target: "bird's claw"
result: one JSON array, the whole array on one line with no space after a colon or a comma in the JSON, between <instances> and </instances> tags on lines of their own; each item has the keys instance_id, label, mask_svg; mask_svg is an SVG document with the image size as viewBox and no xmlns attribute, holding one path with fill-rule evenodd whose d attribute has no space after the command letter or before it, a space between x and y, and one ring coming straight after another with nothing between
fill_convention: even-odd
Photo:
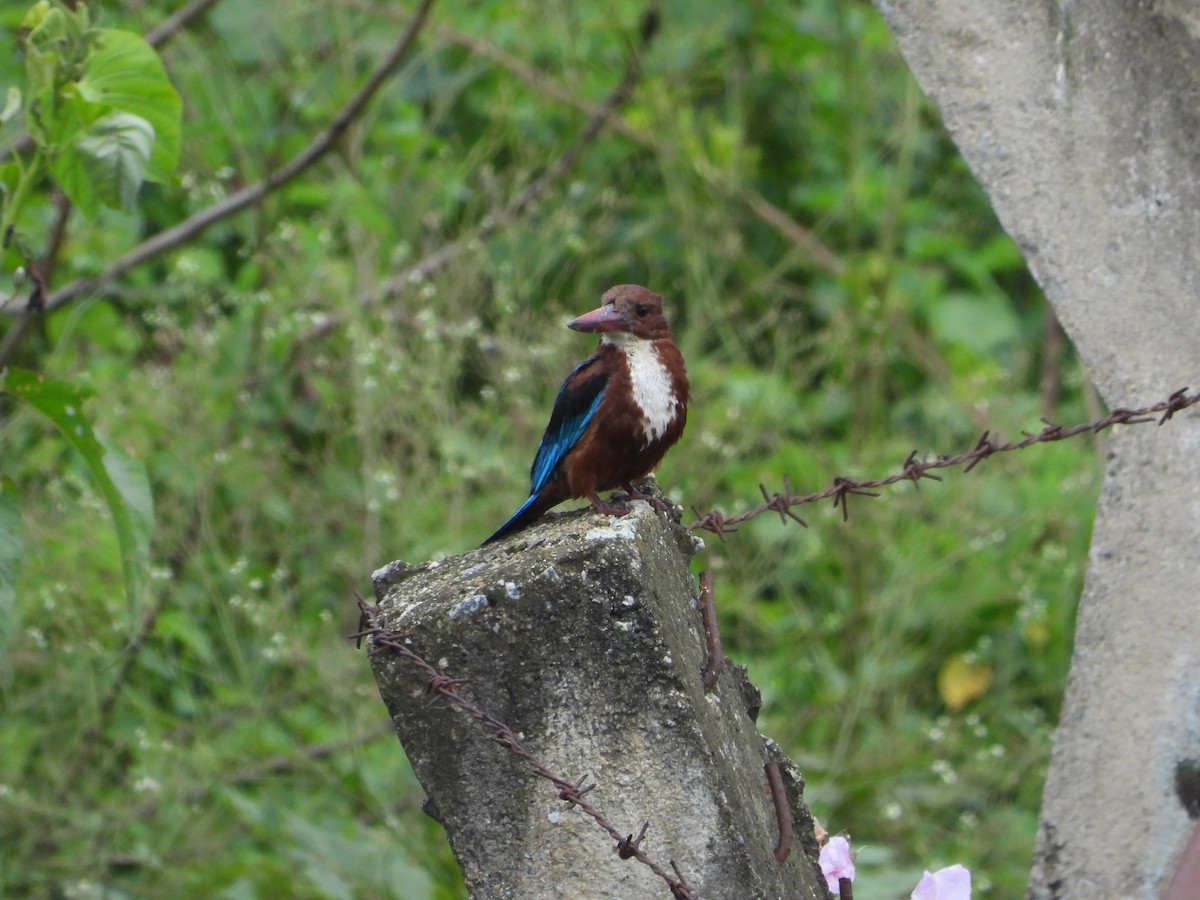
<instances>
[{"instance_id":1,"label":"bird's claw","mask_svg":"<svg viewBox=\"0 0 1200 900\"><path fill-rule=\"evenodd\" d=\"M623 516L628 515L631 511L628 507L620 506L616 506L602 500L595 491L587 492L587 498L596 512L606 515L613 516Z\"/></svg>"},{"instance_id":2,"label":"bird's claw","mask_svg":"<svg viewBox=\"0 0 1200 900\"><path fill-rule=\"evenodd\" d=\"M624 486L624 491L625 499L631 501L641 500L648 503L658 510L664 512L668 510L667 504L658 498L644 493L638 490L630 484Z\"/></svg>"},{"instance_id":3,"label":"bird's claw","mask_svg":"<svg viewBox=\"0 0 1200 900\"><path fill-rule=\"evenodd\" d=\"M592 505L596 512L606 515L613 516L624 516L629 514L633 511L628 507L622 506L618 506L602 501L594 501Z\"/></svg>"}]
</instances>

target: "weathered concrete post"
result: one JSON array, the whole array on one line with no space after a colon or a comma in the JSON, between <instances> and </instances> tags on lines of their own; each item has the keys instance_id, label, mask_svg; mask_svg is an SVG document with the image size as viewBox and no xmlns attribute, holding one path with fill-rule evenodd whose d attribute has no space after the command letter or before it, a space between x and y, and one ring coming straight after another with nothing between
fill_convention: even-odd
<instances>
[{"instance_id":1,"label":"weathered concrete post","mask_svg":"<svg viewBox=\"0 0 1200 900\"><path fill-rule=\"evenodd\" d=\"M1082 355L1092 379L1111 406L1139 406L1200 382L1200 6L1195 0L1048 2L1011 0L876 0L919 82L940 107L944 121ZM1161 898L1190 835L1200 799L1190 805L1177 775L1200 760L1200 449L1200 418L1190 411L1163 428L1115 429L1092 541L1092 555L1077 623L1075 656L1045 791L1030 897L1037 898Z\"/></svg>"},{"instance_id":2,"label":"weathered concrete post","mask_svg":"<svg viewBox=\"0 0 1200 900\"><path fill-rule=\"evenodd\" d=\"M711 900L827 897L817 868L813 821L802 802L800 773L753 728L758 696L738 668L728 666L708 695L700 682L707 652L688 562L696 547L687 531L641 502L631 515L616 519L583 512L552 516L510 540L451 559L414 566L396 562L376 573L376 594L389 626L407 632L413 649L460 683L460 693L511 728L551 771L597 784L585 797L625 834L650 824L641 848L664 868L674 859L695 896ZM619 900L671 896L664 881L635 860L620 860L610 837L578 809L568 809L552 785L495 742L472 720L444 702L431 705L427 676L391 653L373 656L374 674L412 765L428 794L427 811L445 825L473 897L524 900L570 897ZM773 858L779 832L763 768L770 759L782 764L797 841L785 864Z\"/></svg>"}]
</instances>

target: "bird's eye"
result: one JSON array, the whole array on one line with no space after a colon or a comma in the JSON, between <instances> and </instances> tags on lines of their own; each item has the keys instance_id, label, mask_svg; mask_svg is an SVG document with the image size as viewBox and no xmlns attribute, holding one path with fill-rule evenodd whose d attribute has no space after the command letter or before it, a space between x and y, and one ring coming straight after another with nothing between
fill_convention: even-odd
<instances>
[{"instance_id":1,"label":"bird's eye","mask_svg":"<svg viewBox=\"0 0 1200 900\"><path fill-rule=\"evenodd\" d=\"M636 314L640 317L644 317L650 313L651 307L645 304L638 304L635 308Z\"/></svg>"}]
</instances>

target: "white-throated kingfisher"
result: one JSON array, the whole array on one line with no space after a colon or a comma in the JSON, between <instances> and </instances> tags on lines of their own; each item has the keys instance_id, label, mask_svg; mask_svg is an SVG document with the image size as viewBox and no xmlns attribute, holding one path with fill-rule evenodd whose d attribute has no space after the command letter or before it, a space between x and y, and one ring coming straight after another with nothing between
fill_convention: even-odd
<instances>
[{"instance_id":1,"label":"white-throated kingfisher","mask_svg":"<svg viewBox=\"0 0 1200 900\"><path fill-rule=\"evenodd\" d=\"M550 508L567 499L586 497L597 512L623 516L631 510L600 500L599 492L622 487L631 500L645 499L661 507L661 502L634 489L632 482L650 473L682 434L686 420L689 389L683 357L675 343L663 311L662 296L639 285L617 285L603 294L601 307L569 322L568 328L602 335L595 353L571 371L559 392L532 467L530 497L505 524L484 541L485 545L526 527Z\"/></svg>"}]
</instances>

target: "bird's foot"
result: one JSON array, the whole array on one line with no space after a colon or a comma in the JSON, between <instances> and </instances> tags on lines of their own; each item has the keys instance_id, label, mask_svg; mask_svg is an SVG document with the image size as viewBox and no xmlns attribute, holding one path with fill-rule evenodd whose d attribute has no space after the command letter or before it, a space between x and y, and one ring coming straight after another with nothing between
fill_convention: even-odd
<instances>
[{"instance_id":1,"label":"bird's foot","mask_svg":"<svg viewBox=\"0 0 1200 900\"><path fill-rule=\"evenodd\" d=\"M660 511L667 511L667 504L658 498L644 493L638 490L630 483L623 486L627 498L631 501L638 500L642 500L647 502Z\"/></svg>"},{"instance_id":2,"label":"bird's foot","mask_svg":"<svg viewBox=\"0 0 1200 900\"><path fill-rule=\"evenodd\" d=\"M594 490L586 495L594 510L604 515L617 516L623 516L628 515L631 511L628 507L616 506L601 500Z\"/></svg>"}]
</instances>

